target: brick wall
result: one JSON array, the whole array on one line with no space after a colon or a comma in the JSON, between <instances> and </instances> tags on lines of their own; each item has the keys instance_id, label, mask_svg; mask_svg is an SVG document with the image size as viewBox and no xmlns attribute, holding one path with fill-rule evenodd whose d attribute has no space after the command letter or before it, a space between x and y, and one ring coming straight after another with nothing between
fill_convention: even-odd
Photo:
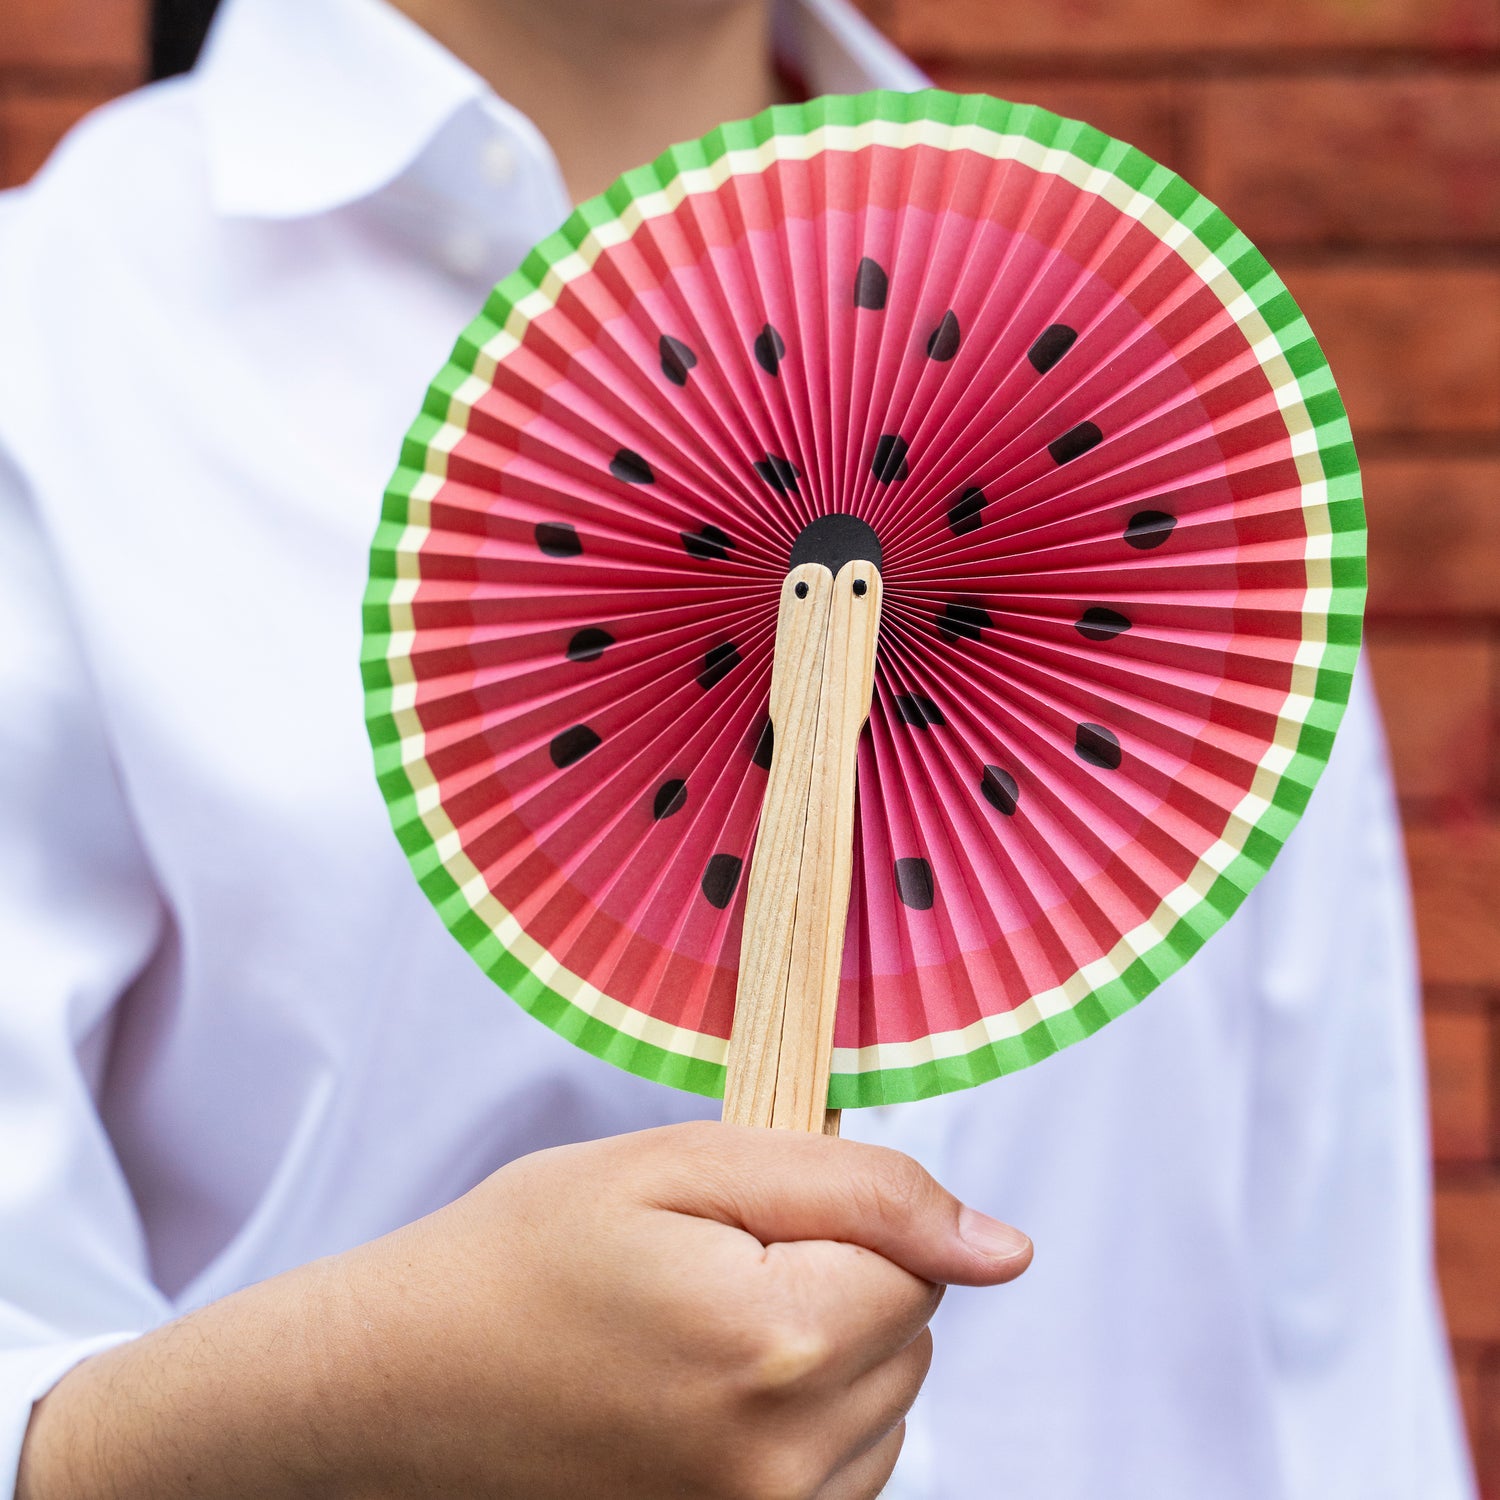
<instances>
[{"instance_id":1,"label":"brick wall","mask_svg":"<svg viewBox=\"0 0 1500 1500\"><path fill-rule=\"evenodd\" d=\"M1369 644L1408 831L1424 971L1440 1270L1467 1417L1487 1500L1500 1497L1500 720L1500 0L869 0L867 10L946 87L982 90L1084 118L1173 166L1232 215L1285 277L1325 347L1350 413L1363 464L1370 529Z\"/></svg>"},{"instance_id":2,"label":"brick wall","mask_svg":"<svg viewBox=\"0 0 1500 1500\"><path fill-rule=\"evenodd\" d=\"M45 157L57 139L81 113L139 82L143 68L147 0L0 0L0 187L25 181Z\"/></svg>"},{"instance_id":3,"label":"brick wall","mask_svg":"<svg viewBox=\"0 0 1500 1500\"><path fill-rule=\"evenodd\" d=\"M1344 392L1364 461L1371 528L1370 645L1407 821L1423 949L1441 1269L1468 1418L1491 1500L1500 1495L1500 720L1500 0L868 0L867 9L947 86L991 91L1083 117L1172 165L1221 204L1266 251L1309 313ZM0 183L24 181L72 118L139 77L145 0L0 0Z\"/></svg>"}]
</instances>

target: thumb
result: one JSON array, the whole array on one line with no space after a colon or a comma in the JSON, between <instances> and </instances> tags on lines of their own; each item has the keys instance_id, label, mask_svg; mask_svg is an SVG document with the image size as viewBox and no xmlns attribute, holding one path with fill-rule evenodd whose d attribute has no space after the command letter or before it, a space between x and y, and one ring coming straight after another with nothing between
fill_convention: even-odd
<instances>
[{"instance_id":1,"label":"thumb","mask_svg":"<svg viewBox=\"0 0 1500 1500\"><path fill-rule=\"evenodd\" d=\"M835 1138L728 1125L670 1127L660 1135L679 1137L680 1160L688 1170L676 1184L678 1201L662 1202L662 1206L741 1228L765 1244L801 1240L835 1240L865 1247L929 1282L978 1286L1008 1282L1027 1268L1033 1255L1028 1236L961 1203L910 1157L889 1149Z\"/></svg>"}]
</instances>

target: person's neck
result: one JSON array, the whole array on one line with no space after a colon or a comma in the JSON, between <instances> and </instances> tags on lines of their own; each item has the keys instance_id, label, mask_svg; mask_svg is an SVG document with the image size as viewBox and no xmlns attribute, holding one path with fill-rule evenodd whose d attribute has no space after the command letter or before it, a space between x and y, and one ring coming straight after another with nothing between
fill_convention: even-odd
<instances>
[{"instance_id":1,"label":"person's neck","mask_svg":"<svg viewBox=\"0 0 1500 1500\"><path fill-rule=\"evenodd\" d=\"M779 98L769 36L769 0L484 0L394 0L399 7L534 121L554 150L574 202L600 192L623 171L652 159L672 143L701 135L723 121L753 114Z\"/></svg>"}]
</instances>

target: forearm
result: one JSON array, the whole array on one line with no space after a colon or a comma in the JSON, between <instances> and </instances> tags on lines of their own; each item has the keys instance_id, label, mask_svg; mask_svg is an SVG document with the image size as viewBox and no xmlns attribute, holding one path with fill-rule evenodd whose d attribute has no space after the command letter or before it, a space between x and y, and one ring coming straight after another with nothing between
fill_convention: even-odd
<instances>
[{"instance_id":1,"label":"forearm","mask_svg":"<svg viewBox=\"0 0 1500 1500\"><path fill-rule=\"evenodd\" d=\"M1027 1238L964 1207L904 1156L825 1137L696 1124L542 1152L510 1164L448 1207L368 1244L270 1280L79 1365L37 1406L22 1463L18 1500L418 1500L441 1494L552 1500L607 1493L618 1500L718 1500L751 1492L864 1500L879 1494L899 1451L899 1424L921 1385L931 1347L925 1329L943 1284L997 1285L1021 1273L1031 1256Z\"/></svg>"},{"instance_id":2,"label":"forearm","mask_svg":"<svg viewBox=\"0 0 1500 1500\"><path fill-rule=\"evenodd\" d=\"M21 1460L16 1500L182 1500L212 1494L219 1500L278 1500L349 1493L340 1484L354 1423L343 1419L362 1393L349 1387L348 1371L356 1362L347 1292L337 1261L318 1262L225 1298L133 1341L89 1359L67 1375L34 1410Z\"/></svg>"}]
</instances>

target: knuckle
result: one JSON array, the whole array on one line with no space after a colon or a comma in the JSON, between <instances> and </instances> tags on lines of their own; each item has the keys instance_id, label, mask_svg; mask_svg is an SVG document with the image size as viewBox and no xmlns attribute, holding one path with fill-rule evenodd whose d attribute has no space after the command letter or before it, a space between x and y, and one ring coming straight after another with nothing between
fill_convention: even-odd
<instances>
[{"instance_id":1,"label":"knuckle","mask_svg":"<svg viewBox=\"0 0 1500 1500\"><path fill-rule=\"evenodd\" d=\"M929 1205L934 1183L927 1172L910 1158L893 1151L882 1155L870 1176L869 1187L873 1207L883 1220L893 1223L904 1223L918 1216Z\"/></svg>"},{"instance_id":2,"label":"knuckle","mask_svg":"<svg viewBox=\"0 0 1500 1500\"><path fill-rule=\"evenodd\" d=\"M827 1336L807 1321L769 1320L755 1332L747 1352L746 1371L751 1393L762 1396L774 1396L792 1391L805 1384L823 1370L829 1362L832 1350Z\"/></svg>"},{"instance_id":3,"label":"knuckle","mask_svg":"<svg viewBox=\"0 0 1500 1500\"><path fill-rule=\"evenodd\" d=\"M914 1362L914 1372L917 1385L919 1389L930 1370L934 1352L934 1340L930 1328L925 1328L914 1342L916 1346Z\"/></svg>"},{"instance_id":4,"label":"knuckle","mask_svg":"<svg viewBox=\"0 0 1500 1500\"><path fill-rule=\"evenodd\" d=\"M903 1420L917 1399L930 1369L933 1353L932 1337L929 1331L925 1330L905 1352L904 1368L899 1371L900 1378L895 1401L895 1411Z\"/></svg>"},{"instance_id":5,"label":"knuckle","mask_svg":"<svg viewBox=\"0 0 1500 1500\"><path fill-rule=\"evenodd\" d=\"M809 1455L790 1445L768 1445L743 1464L732 1489L730 1500L814 1500L822 1486L824 1476L820 1466L815 1464Z\"/></svg>"},{"instance_id":6,"label":"knuckle","mask_svg":"<svg viewBox=\"0 0 1500 1500\"><path fill-rule=\"evenodd\" d=\"M880 1446L881 1461L875 1474L871 1476L871 1486L859 1500L878 1500L897 1465L904 1444L906 1433L906 1421L902 1419Z\"/></svg>"}]
</instances>

